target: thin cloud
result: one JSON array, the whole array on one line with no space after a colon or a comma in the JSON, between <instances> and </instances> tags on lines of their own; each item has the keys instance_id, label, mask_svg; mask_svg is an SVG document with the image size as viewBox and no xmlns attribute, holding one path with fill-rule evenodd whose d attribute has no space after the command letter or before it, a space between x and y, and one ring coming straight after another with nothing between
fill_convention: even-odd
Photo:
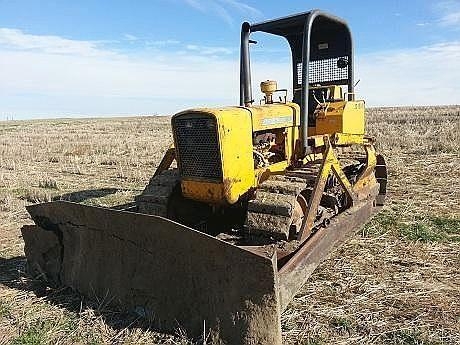
<instances>
[{"instance_id":1,"label":"thin cloud","mask_svg":"<svg viewBox=\"0 0 460 345\"><path fill-rule=\"evenodd\" d=\"M416 23L416 26L422 27L429 26L433 23L427 22L418 22L420 23Z\"/></svg>"},{"instance_id":2,"label":"thin cloud","mask_svg":"<svg viewBox=\"0 0 460 345\"><path fill-rule=\"evenodd\" d=\"M233 7L242 13L249 13L251 16L258 17L262 16L262 12L254 7L251 6L239 1L233 0L217 0L220 2L224 5L228 5Z\"/></svg>"},{"instance_id":3,"label":"thin cloud","mask_svg":"<svg viewBox=\"0 0 460 345\"><path fill-rule=\"evenodd\" d=\"M157 49L153 55L145 51L114 55L111 50L91 44L81 51L82 42L53 36L28 35L26 40L13 39L2 30L0 36L0 72L2 79L0 86L0 117L6 113L26 117L37 115L51 117L75 115L100 115L152 113L170 114L188 107L234 105L238 103L239 58L224 47L211 47L189 44L179 44L186 54L180 54L180 50ZM392 51L380 51L373 54L358 56L356 80L362 79L356 91L370 106L383 105L400 105L445 104L460 103L457 87L460 79L460 41L456 41L417 48ZM253 54L252 75L255 99L261 99L257 86L261 80L274 79L282 89L292 87L289 61L267 61L266 57ZM65 49L55 42L65 43ZM74 55L68 51L78 51Z\"/></svg>"},{"instance_id":4,"label":"thin cloud","mask_svg":"<svg viewBox=\"0 0 460 345\"><path fill-rule=\"evenodd\" d=\"M361 80L357 91L367 100L368 104L376 106L383 105L429 105L460 104L460 98L457 89L457 85L460 78L460 41L437 44L418 48L393 51L381 52L359 56L356 65L358 76Z\"/></svg>"},{"instance_id":5,"label":"thin cloud","mask_svg":"<svg viewBox=\"0 0 460 345\"><path fill-rule=\"evenodd\" d=\"M416 26L421 27L427 27L436 26L446 28L453 30L460 29L460 1L450 0L452 1L443 1L435 3L431 8L435 17L434 19L428 21L424 21L415 23Z\"/></svg>"},{"instance_id":6,"label":"thin cloud","mask_svg":"<svg viewBox=\"0 0 460 345\"><path fill-rule=\"evenodd\" d=\"M225 21L229 26L233 26L234 25L234 21L228 10L222 6L212 3L214 4L210 4L210 7L214 13L215 13Z\"/></svg>"},{"instance_id":7,"label":"thin cloud","mask_svg":"<svg viewBox=\"0 0 460 345\"><path fill-rule=\"evenodd\" d=\"M23 30L7 28L0 28L0 46L6 47L12 49L35 51L39 51L50 54L66 54L84 56L116 55L114 52L99 48L101 42L67 39L59 36L49 35L36 35L24 33Z\"/></svg>"},{"instance_id":8,"label":"thin cloud","mask_svg":"<svg viewBox=\"0 0 460 345\"><path fill-rule=\"evenodd\" d=\"M221 55L219 54L229 55L233 53L233 50L229 48L223 47L213 47L188 44L187 46L186 44L186 49L203 55Z\"/></svg>"},{"instance_id":9,"label":"thin cloud","mask_svg":"<svg viewBox=\"0 0 460 345\"><path fill-rule=\"evenodd\" d=\"M201 3L199 1L193 0L184 0L186 4L187 4L197 10L204 12L206 11L206 7Z\"/></svg>"},{"instance_id":10,"label":"thin cloud","mask_svg":"<svg viewBox=\"0 0 460 345\"><path fill-rule=\"evenodd\" d=\"M448 26L453 26L460 27L460 10L457 12L449 13L442 17L440 21L441 25Z\"/></svg>"},{"instance_id":11,"label":"thin cloud","mask_svg":"<svg viewBox=\"0 0 460 345\"><path fill-rule=\"evenodd\" d=\"M237 12L239 14L243 14L248 15L253 18L257 18L262 16L262 12L256 8L240 1L234 0L205 0L201 1L195 0L183 0L186 4L195 9L201 12L219 16L222 19L229 25L232 26L234 25L233 12Z\"/></svg>"},{"instance_id":12,"label":"thin cloud","mask_svg":"<svg viewBox=\"0 0 460 345\"><path fill-rule=\"evenodd\" d=\"M135 41L139 40L139 37L136 36L131 34L125 33L123 36L125 40L130 41Z\"/></svg>"},{"instance_id":13,"label":"thin cloud","mask_svg":"<svg viewBox=\"0 0 460 345\"><path fill-rule=\"evenodd\" d=\"M441 16L438 22L441 26L449 27L453 27L460 28L460 1L454 1L443 1L436 4L436 10Z\"/></svg>"},{"instance_id":14,"label":"thin cloud","mask_svg":"<svg viewBox=\"0 0 460 345\"><path fill-rule=\"evenodd\" d=\"M149 46L159 46L163 47L164 46L174 45L178 45L182 42L178 40L169 39L167 40L159 40L151 41L149 40L144 43Z\"/></svg>"}]
</instances>

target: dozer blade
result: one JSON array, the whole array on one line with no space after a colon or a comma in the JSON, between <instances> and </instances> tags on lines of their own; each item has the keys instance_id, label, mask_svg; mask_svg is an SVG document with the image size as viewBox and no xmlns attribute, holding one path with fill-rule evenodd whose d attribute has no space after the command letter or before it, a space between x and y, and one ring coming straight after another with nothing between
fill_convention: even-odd
<instances>
[{"instance_id":1,"label":"dozer blade","mask_svg":"<svg viewBox=\"0 0 460 345\"><path fill-rule=\"evenodd\" d=\"M160 217L88 206L67 202L59 201L31 206L27 208L37 226L25 226L22 230L29 267L33 273L44 274L48 280L56 284L67 286L89 297L99 297L130 310L142 311L145 316L154 319L157 327L166 331L173 331L179 327L185 329L190 337L197 337L211 329L214 335L230 344L277 344L281 343L280 312L277 293L276 270L276 258L273 251L262 256L224 242L177 223ZM254 343L252 339L257 336L258 341Z\"/></svg>"},{"instance_id":2,"label":"dozer blade","mask_svg":"<svg viewBox=\"0 0 460 345\"><path fill-rule=\"evenodd\" d=\"M22 231L30 274L44 278L52 285L68 286L90 298L98 298L128 310L135 311L153 320L158 329L171 332L181 326L191 338L197 338L205 332L217 344L281 344L281 330L280 315L312 272L334 247L355 229L365 223L376 209L374 205L376 194L332 219L329 227L318 230L299 248L287 256L281 256L275 244L260 246L237 246L161 217L84 205L61 201L34 205L27 208L36 225L23 226Z\"/></svg>"}]
</instances>

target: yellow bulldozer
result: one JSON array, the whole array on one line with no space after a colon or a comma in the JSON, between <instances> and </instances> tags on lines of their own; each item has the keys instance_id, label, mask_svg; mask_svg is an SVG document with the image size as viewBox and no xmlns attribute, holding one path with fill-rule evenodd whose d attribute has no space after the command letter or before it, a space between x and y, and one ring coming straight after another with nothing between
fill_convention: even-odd
<instances>
[{"instance_id":1,"label":"yellow bulldozer","mask_svg":"<svg viewBox=\"0 0 460 345\"><path fill-rule=\"evenodd\" d=\"M350 29L344 20L318 10L308 12L255 24L243 23L241 33L239 106L185 110L173 116L171 121L174 140L143 192L129 205L109 209L61 201L27 206L35 225L22 228L29 270L32 274L39 275L51 284L69 286L87 296L103 297L113 303L151 318L160 329L171 330L180 326L193 338L207 331L216 343L238 344L281 344L280 315L298 290L321 261L355 229L359 228L383 205L386 193L387 173L384 158L375 152L374 139L365 134L365 101L355 98L353 73L353 43ZM250 62L251 36L256 31L285 38L291 50L292 62L292 101L288 100L286 88L279 89L276 81L267 80L260 83L263 100L253 100Z\"/></svg>"}]
</instances>

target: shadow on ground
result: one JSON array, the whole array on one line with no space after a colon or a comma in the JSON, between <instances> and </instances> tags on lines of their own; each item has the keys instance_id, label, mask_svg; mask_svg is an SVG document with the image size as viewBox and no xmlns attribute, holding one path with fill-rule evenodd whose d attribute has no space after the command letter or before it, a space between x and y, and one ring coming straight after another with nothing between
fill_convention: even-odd
<instances>
[{"instance_id":1,"label":"shadow on ground","mask_svg":"<svg viewBox=\"0 0 460 345\"><path fill-rule=\"evenodd\" d=\"M78 191L65 194L56 196L52 200L54 201L65 200L63 201L81 202L85 201L89 199L98 198L104 197L111 194L114 194L120 191L124 191L122 189L114 188L102 188L98 189L95 189Z\"/></svg>"},{"instance_id":2,"label":"shadow on ground","mask_svg":"<svg viewBox=\"0 0 460 345\"><path fill-rule=\"evenodd\" d=\"M42 281L31 277L27 274L27 268L26 259L23 255L9 258L0 257L0 284L10 288L33 293L38 297L54 305L65 309L78 315L88 309L92 309L96 316L101 316L107 325L116 330L142 328L140 329L163 333L160 337L164 338L164 331L154 325L154 320L149 320L136 313L120 310L108 305L106 301L99 301L90 299L83 296L69 288L52 288ZM171 332L171 337L175 337L174 332Z\"/></svg>"}]
</instances>

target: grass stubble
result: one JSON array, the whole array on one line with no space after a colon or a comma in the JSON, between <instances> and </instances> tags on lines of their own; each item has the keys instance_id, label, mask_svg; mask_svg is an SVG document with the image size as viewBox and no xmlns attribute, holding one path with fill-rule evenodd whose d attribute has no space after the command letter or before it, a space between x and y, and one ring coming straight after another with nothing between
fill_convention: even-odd
<instances>
[{"instance_id":1,"label":"grass stubble","mask_svg":"<svg viewBox=\"0 0 460 345\"><path fill-rule=\"evenodd\" d=\"M460 106L430 107L374 108L368 111L368 132L377 139L378 151L385 155L389 169L389 198L384 210L321 264L282 315L283 339L285 344L460 344L460 137ZM22 121L0 122L0 344L192 344L179 326L175 335L162 334L149 327L150 321L136 315L111 309L104 300L87 300L66 289L52 290L24 276L23 244L20 235L20 226L31 223L24 208L27 204L65 198L95 205L107 206L129 201L142 190L172 139L168 117L134 117L130 118Z\"/></svg>"}]
</instances>

